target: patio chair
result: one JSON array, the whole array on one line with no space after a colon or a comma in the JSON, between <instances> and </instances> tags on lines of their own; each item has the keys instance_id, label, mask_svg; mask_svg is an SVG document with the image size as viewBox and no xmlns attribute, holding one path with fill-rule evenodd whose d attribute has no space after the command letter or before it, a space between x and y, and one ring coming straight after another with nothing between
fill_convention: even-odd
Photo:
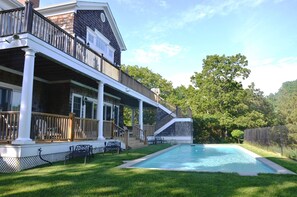
<instances>
[{"instance_id":1,"label":"patio chair","mask_svg":"<svg viewBox=\"0 0 297 197\"><path fill-rule=\"evenodd\" d=\"M3 126L0 128L4 129L2 132L8 131L9 135L10 136L6 136L8 137L6 138L13 139L16 134L15 132L17 132L18 126L16 122L10 122L7 117L6 117L3 115L1 115L0 118L1 124L2 122L5 126L3 128Z\"/></svg>"},{"instance_id":2,"label":"patio chair","mask_svg":"<svg viewBox=\"0 0 297 197\"><path fill-rule=\"evenodd\" d=\"M43 140L44 140L46 135L47 129L47 124L45 120L41 119L37 119L35 123L35 124L37 131L37 136L39 137Z\"/></svg>"}]
</instances>

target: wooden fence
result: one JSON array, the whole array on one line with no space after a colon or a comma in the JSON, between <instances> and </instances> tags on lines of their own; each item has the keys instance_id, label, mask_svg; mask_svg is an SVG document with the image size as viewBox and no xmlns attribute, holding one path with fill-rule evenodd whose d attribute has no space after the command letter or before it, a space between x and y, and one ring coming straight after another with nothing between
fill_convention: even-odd
<instances>
[{"instance_id":1,"label":"wooden fence","mask_svg":"<svg viewBox=\"0 0 297 197\"><path fill-rule=\"evenodd\" d=\"M263 147L268 150L281 153L283 155L285 155L292 158L297 159L297 125L291 125L286 125L270 127L260 128L250 129L246 129L244 132L244 141L249 143Z\"/></svg>"}]
</instances>

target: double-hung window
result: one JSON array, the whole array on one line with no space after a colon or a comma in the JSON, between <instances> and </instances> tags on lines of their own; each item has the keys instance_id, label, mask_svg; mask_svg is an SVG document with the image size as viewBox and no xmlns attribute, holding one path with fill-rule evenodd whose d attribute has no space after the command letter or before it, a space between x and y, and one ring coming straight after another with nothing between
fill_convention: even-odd
<instances>
[{"instance_id":1,"label":"double-hung window","mask_svg":"<svg viewBox=\"0 0 297 197\"><path fill-rule=\"evenodd\" d=\"M113 63L114 61L114 55L115 49L110 45L110 41L100 32L99 32L96 28L94 32L91 28L87 27L87 42L92 49L100 53L111 62Z\"/></svg>"}]
</instances>

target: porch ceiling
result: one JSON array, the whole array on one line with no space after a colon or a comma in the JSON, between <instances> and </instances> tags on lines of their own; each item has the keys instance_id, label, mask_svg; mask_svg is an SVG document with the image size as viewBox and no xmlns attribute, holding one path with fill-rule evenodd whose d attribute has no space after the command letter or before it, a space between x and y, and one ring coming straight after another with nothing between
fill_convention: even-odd
<instances>
[{"instance_id":1,"label":"porch ceiling","mask_svg":"<svg viewBox=\"0 0 297 197\"><path fill-rule=\"evenodd\" d=\"M42 54L37 53L35 59L34 76L49 82L73 80L86 85L93 88L97 89L98 85L95 79L90 78L83 73L75 71L60 63ZM21 48L13 48L15 49L0 50L0 65L16 71L23 72L25 53ZM117 97L121 98L121 103L133 107L138 107L138 99L125 94L124 90L122 91L117 90L106 84L104 90L105 92L113 95ZM145 107L151 107L148 103L143 103Z\"/></svg>"},{"instance_id":2,"label":"porch ceiling","mask_svg":"<svg viewBox=\"0 0 297 197\"><path fill-rule=\"evenodd\" d=\"M114 89L111 87L107 85L104 86L104 91L108 93L118 97L121 98L121 103L125 105L127 105L131 107L137 108L139 107L139 103L138 99L135 98L128 95L124 93L124 89L123 91L119 91ZM143 107L154 107L144 102L143 105Z\"/></svg>"},{"instance_id":3,"label":"porch ceiling","mask_svg":"<svg viewBox=\"0 0 297 197\"><path fill-rule=\"evenodd\" d=\"M50 82L65 80L74 80L92 87L97 87L96 81L92 79L87 77L82 73L76 72L59 63L54 60L39 53L37 53L35 59L34 76ZM23 73L24 60L24 56L25 52L19 48L14 48L16 49L0 50L0 65Z\"/></svg>"}]
</instances>

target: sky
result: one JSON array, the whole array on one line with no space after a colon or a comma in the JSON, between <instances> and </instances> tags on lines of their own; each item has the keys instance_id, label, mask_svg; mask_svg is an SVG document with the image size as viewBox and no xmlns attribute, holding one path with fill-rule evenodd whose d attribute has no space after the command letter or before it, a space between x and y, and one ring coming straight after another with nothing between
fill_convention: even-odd
<instances>
[{"instance_id":1,"label":"sky","mask_svg":"<svg viewBox=\"0 0 297 197\"><path fill-rule=\"evenodd\" d=\"M190 82L190 77L202 70L202 61L208 55L234 55L240 53L246 56L249 63L248 67L251 71L249 78L243 82L245 87L254 82L257 88L263 91L265 95L277 92L283 82L297 80L297 0L105 0L110 7L128 51L122 51L122 64L146 67L162 76L173 83L174 87L182 85L188 86ZM65 2L70 0L41 0L41 6ZM88 0L92 2L101 0Z\"/></svg>"}]
</instances>

